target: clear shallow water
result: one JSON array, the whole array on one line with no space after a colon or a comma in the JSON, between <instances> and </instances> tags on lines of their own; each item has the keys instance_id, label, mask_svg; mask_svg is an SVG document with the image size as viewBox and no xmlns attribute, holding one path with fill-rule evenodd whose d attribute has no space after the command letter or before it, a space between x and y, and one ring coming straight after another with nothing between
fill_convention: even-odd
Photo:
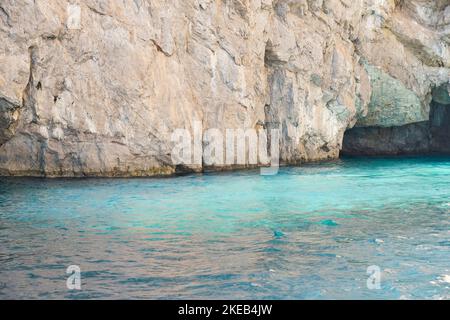
<instances>
[{"instance_id":1,"label":"clear shallow water","mask_svg":"<svg viewBox=\"0 0 450 320\"><path fill-rule=\"evenodd\" d=\"M0 179L0 298L85 299L149 298L154 299L354 299L423 299L450 299L450 157L444 158L349 159L329 163L282 169L278 176L259 176L258 171L178 177L169 179L100 179L78 180ZM80 265L82 272L82 291L67 291L65 269L70 265ZM381 290L367 289L367 267L377 265L382 269Z\"/></svg>"}]
</instances>

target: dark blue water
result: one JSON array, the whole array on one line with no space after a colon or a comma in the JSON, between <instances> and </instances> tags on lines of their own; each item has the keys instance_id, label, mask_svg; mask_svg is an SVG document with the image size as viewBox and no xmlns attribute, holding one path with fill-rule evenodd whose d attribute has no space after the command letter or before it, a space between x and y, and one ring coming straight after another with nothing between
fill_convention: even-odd
<instances>
[{"instance_id":1,"label":"dark blue water","mask_svg":"<svg viewBox=\"0 0 450 320\"><path fill-rule=\"evenodd\" d=\"M100 179L78 180L0 179L0 298L87 299L147 298L160 299L196 298L201 299L354 299L450 299L450 158L399 158L395 159L347 159L329 163L282 169L278 176L260 176L257 171L179 177L167 179ZM81 269L82 290L71 291L66 288L66 267L77 264ZM381 269L380 290L367 288L367 268L374 265Z\"/></svg>"}]
</instances>

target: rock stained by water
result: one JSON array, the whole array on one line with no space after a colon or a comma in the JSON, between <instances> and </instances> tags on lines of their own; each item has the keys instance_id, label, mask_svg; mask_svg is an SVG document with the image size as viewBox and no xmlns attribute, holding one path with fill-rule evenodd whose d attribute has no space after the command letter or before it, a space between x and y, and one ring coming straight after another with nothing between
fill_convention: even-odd
<instances>
[{"instance_id":1,"label":"rock stained by water","mask_svg":"<svg viewBox=\"0 0 450 320\"><path fill-rule=\"evenodd\" d=\"M279 126L282 130L281 161L288 164L339 157L345 132L355 126L359 129L366 127L375 132L422 125L430 120L430 104L432 100L445 106L448 98L450 71L450 8L448 0L383 0L277 0L178 0L164 1L126 0L121 2L96 0L78 1L31 0L0 1L0 36L3 44L0 49L0 175L88 176L143 176L174 173L176 169L171 163L171 133L176 128L192 129L194 121L201 121L204 128L247 128ZM74 6L79 8L79 21L71 20ZM438 144L445 144L445 130L434 135L440 136ZM379 145L383 144L383 133L377 136ZM420 135L420 130L413 130L415 135Z\"/></svg>"}]
</instances>

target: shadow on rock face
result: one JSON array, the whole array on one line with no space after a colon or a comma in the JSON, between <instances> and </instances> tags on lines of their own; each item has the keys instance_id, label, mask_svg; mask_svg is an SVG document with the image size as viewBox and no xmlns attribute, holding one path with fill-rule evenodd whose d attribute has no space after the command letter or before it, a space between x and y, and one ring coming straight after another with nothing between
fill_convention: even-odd
<instances>
[{"instance_id":1,"label":"shadow on rock face","mask_svg":"<svg viewBox=\"0 0 450 320\"><path fill-rule=\"evenodd\" d=\"M14 134L19 114L19 107L11 103L7 100L3 98L0 98L0 146L9 140Z\"/></svg>"},{"instance_id":2,"label":"shadow on rock face","mask_svg":"<svg viewBox=\"0 0 450 320\"><path fill-rule=\"evenodd\" d=\"M433 91L433 100L430 106L430 114L429 121L408 124L403 126L383 127L357 127L347 131L344 136L342 155L403 155L426 154L450 154L450 97L447 91L440 87Z\"/></svg>"},{"instance_id":3,"label":"shadow on rock face","mask_svg":"<svg viewBox=\"0 0 450 320\"><path fill-rule=\"evenodd\" d=\"M430 119L430 135L431 143L430 147L432 152L437 153L441 153L450 154L450 104L445 105L434 102L432 105Z\"/></svg>"}]
</instances>

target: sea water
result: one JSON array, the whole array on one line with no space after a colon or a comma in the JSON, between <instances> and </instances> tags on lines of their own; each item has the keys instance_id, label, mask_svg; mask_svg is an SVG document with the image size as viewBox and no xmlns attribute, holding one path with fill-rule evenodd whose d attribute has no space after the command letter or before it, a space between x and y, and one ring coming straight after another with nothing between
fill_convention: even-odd
<instances>
[{"instance_id":1,"label":"sea water","mask_svg":"<svg viewBox=\"0 0 450 320\"><path fill-rule=\"evenodd\" d=\"M63 299L308 299L450 299L450 157L416 157L412 158L359 158L281 169L277 176L261 176L258 171L250 171L197 175L160 179L48 179L0 178L0 298ZM81 271L81 290L68 290L66 269L70 266L78 266Z\"/></svg>"}]
</instances>

